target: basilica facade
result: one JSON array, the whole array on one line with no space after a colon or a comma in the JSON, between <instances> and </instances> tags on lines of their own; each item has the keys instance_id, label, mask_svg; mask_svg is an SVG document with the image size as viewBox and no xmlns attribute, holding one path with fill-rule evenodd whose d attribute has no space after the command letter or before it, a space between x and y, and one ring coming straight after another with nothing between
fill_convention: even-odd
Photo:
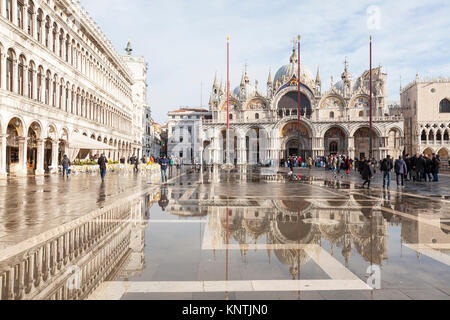
<instances>
[{"instance_id":1,"label":"basilica facade","mask_svg":"<svg viewBox=\"0 0 450 320\"><path fill-rule=\"evenodd\" d=\"M352 158L369 157L369 122L370 110L369 106L370 94L369 80L370 72L365 70L356 80L351 78L347 61L340 80L335 83L332 77L330 89L323 92L319 68L316 76L302 63L300 78L298 74L298 53L293 49L289 62L278 70L273 78L269 70L266 93L260 92L257 81L252 85L246 68L242 76L240 85L230 92L230 139L229 144L230 160L236 164L249 164L264 163L270 160L279 160L298 153L299 138L301 148L300 155L304 158L340 154L348 155ZM403 119L391 114L386 102L387 94L387 75L380 66L372 70L373 82L373 155L378 160L390 155L394 157L401 155L404 149ZM216 75L210 97L209 106L210 115L203 118L201 125L201 161L208 164L220 164L226 161L226 145L227 101L226 88L218 83ZM300 136L297 129L298 91L298 79L300 79L301 95Z\"/></svg>"}]
</instances>

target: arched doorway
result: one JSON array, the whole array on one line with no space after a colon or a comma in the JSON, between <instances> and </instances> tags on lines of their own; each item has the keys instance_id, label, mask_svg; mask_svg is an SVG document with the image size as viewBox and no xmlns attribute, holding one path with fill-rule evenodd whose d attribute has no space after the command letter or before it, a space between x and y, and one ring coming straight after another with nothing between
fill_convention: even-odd
<instances>
[{"instance_id":1,"label":"arched doorway","mask_svg":"<svg viewBox=\"0 0 450 320\"><path fill-rule=\"evenodd\" d=\"M219 140L219 144L221 151L220 153L219 151L219 163L226 163L227 157L226 152L227 154L227 131L228 130L224 129L220 132ZM238 163L237 162L237 137L236 133L234 129L229 129L229 133L230 145L229 144L230 152L230 162L234 164ZM189 155L187 156L190 156L190 152Z\"/></svg>"},{"instance_id":2,"label":"arched doorway","mask_svg":"<svg viewBox=\"0 0 450 320\"><path fill-rule=\"evenodd\" d=\"M360 159L369 157L371 153L369 149L370 149L370 128L364 127L357 130L354 135L355 155L357 157ZM378 140L378 136L374 129L372 131L373 136L372 141L372 157L376 156L378 148L377 142Z\"/></svg>"},{"instance_id":3,"label":"arched doorway","mask_svg":"<svg viewBox=\"0 0 450 320\"><path fill-rule=\"evenodd\" d=\"M433 153L434 153L432 149L430 148L426 148L423 152L423 154L427 155L430 159L431 158Z\"/></svg>"},{"instance_id":4,"label":"arched doorway","mask_svg":"<svg viewBox=\"0 0 450 320\"><path fill-rule=\"evenodd\" d=\"M341 128L337 127L333 127L326 131L324 138L325 155L332 155L341 154L348 155L347 136Z\"/></svg>"},{"instance_id":5,"label":"arched doorway","mask_svg":"<svg viewBox=\"0 0 450 320\"><path fill-rule=\"evenodd\" d=\"M38 167L39 161L43 161L39 159L39 153L42 152L40 148L43 142L40 140L42 131L40 124L34 121L30 126L28 130L27 139L28 139L27 144L27 168L29 173L35 173Z\"/></svg>"},{"instance_id":6,"label":"arched doorway","mask_svg":"<svg viewBox=\"0 0 450 320\"><path fill-rule=\"evenodd\" d=\"M24 160L21 155L24 155L23 150L20 150L21 146L23 149L23 141L25 140L23 137L23 124L21 120L17 118L14 118L9 121L7 128L6 161L6 169L7 173L12 174L18 173L23 170L23 165Z\"/></svg>"},{"instance_id":7,"label":"arched doorway","mask_svg":"<svg viewBox=\"0 0 450 320\"><path fill-rule=\"evenodd\" d=\"M285 124L281 130L280 137L282 152L281 157L287 158L290 156L300 156L304 159L312 156L312 136L310 128L303 122L300 123L300 144L299 141L299 133L297 121L291 121ZM300 152L298 149L300 145Z\"/></svg>"}]
</instances>

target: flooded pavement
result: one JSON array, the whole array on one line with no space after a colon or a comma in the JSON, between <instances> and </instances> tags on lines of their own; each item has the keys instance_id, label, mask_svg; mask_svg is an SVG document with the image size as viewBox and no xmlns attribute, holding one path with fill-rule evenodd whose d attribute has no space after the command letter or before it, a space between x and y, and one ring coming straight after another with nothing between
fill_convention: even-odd
<instances>
[{"instance_id":1,"label":"flooded pavement","mask_svg":"<svg viewBox=\"0 0 450 320\"><path fill-rule=\"evenodd\" d=\"M251 170L227 173L217 170L185 171L163 186L141 181L136 190L131 189L138 178L111 178L110 190L115 190L119 183L125 188L120 192L110 191L99 206L99 191L87 191L85 200L67 204L56 196L46 210L42 196L32 205L1 200L2 217L0 221L0 245L0 299L238 299L450 299L450 210L447 177L440 184L411 186L402 190L392 187L390 191L378 188L376 180L372 190L359 189L356 177L337 179L318 171L303 171L300 182L288 182L285 173L266 178ZM27 218L18 221L10 218L14 212L29 212L36 203L42 205L34 211L42 223L23 225ZM64 219L67 212L79 212ZM58 201L67 207L59 208Z\"/></svg>"}]
</instances>

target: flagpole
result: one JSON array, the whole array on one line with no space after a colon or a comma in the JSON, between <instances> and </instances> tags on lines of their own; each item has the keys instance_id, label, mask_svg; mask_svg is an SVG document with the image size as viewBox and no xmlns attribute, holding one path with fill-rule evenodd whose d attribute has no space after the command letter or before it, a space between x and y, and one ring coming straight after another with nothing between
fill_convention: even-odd
<instances>
[{"instance_id":1,"label":"flagpole","mask_svg":"<svg viewBox=\"0 0 450 320\"><path fill-rule=\"evenodd\" d=\"M370 108L369 125L369 131L370 129L369 136L369 158L372 159L373 155L373 115L373 105L372 107L373 102L373 98L372 79L372 36L370 36L370 74L369 78L370 94L370 99L369 104Z\"/></svg>"},{"instance_id":2,"label":"flagpole","mask_svg":"<svg viewBox=\"0 0 450 320\"><path fill-rule=\"evenodd\" d=\"M297 123L298 137L298 154L296 155L300 156L301 148L301 122L300 124L301 116L301 72L300 51L300 41L301 37L302 36L298 35L298 80L298 106L297 113L298 119Z\"/></svg>"},{"instance_id":3,"label":"flagpole","mask_svg":"<svg viewBox=\"0 0 450 320\"><path fill-rule=\"evenodd\" d=\"M230 55L230 45L229 41L231 37L227 36L227 121L226 142L226 163L229 164L230 162L230 152L229 148L230 144L229 142L230 136L230 124L229 122L230 118L229 105L230 99L229 100L230 89L229 91L230 83L229 77L230 75L230 65L229 61Z\"/></svg>"}]
</instances>

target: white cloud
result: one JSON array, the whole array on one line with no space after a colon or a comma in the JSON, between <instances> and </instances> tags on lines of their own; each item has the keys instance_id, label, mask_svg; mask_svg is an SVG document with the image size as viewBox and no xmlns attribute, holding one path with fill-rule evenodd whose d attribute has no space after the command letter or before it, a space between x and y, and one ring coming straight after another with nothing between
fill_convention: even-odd
<instances>
[{"instance_id":1,"label":"white cloud","mask_svg":"<svg viewBox=\"0 0 450 320\"><path fill-rule=\"evenodd\" d=\"M426 1L412 0L384 1L307 1L208 0L193 1L171 0L167 1L145 0L82 0L83 4L121 53L130 37L136 54L145 56L150 65L149 101L152 107L155 119L161 123L167 120L167 111L182 105L198 106L200 102L200 84L203 80L203 104L207 103L215 71L226 81L226 35L231 35L231 86L238 86L245 61L249 63L249 74L252 81L258 80L260 89L264 91L269 67L274 74L280 66L287 63L290 55L291 41L298 33L302 34L302 59L315 75L316 67L320 64L323 87L328 88L331 75L337 80L342 72L345 55L349 58L351 73L357 76L368 68L368 39L371 32L374 37L374 65L382 64L389 75L389 100L399 100L398 91L401 74L404 84L414 79L416 72L424 76L444 76L450 73L448 32L450 25L448 17L450 2L443 0ZM366 26L367 16L366 9L372 5L379 7L381 15L379 30L368 30Z\"/></svg>"}]
</instances>

